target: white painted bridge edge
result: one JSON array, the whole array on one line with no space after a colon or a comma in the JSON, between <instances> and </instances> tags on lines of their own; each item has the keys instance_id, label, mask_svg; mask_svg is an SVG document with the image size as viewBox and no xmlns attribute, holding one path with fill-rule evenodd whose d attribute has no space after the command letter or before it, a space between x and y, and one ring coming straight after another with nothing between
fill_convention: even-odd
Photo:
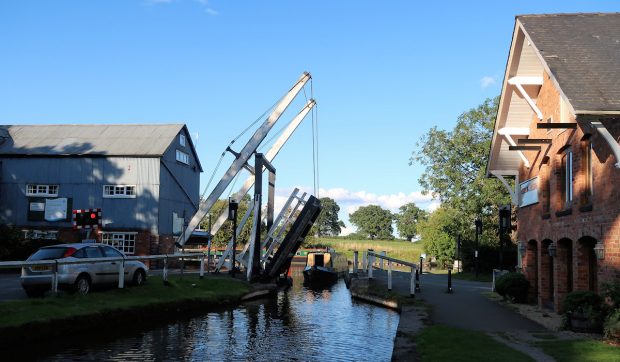
<instances>
[{"instance_id":1,"label":"white painted bridge edge","mask_svg":"<svg viewBox=\"0 0 620 362\"><path fill-rule=\"evenodd\" d=\"M419 288L416 284L416 272L418 269L418 265L414 263L393 258L387 256L385 250L378 254L370 250L362 253L362 267L364 271L368 273L368 278L373 280L373 268L375 263L375 259L379 259L379 268L383 270L384 264L384 260L387 261L388 269L388 290L392 291L392 270L393 268L392 263L394 263L410 267L410 295L415 297L416 287ZM359 252L354 250L353 273L358 273L358 268Z\"/></svg>"}]
</instances>

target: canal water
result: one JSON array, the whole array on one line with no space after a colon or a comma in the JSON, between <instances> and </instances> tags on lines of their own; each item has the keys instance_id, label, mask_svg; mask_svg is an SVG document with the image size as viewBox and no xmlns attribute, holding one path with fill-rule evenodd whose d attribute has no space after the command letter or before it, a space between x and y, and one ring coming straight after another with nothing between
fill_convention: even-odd
<instances>
[{"instance_id":1,"label":"canal water","mask_svg":"<svg viewBox=\"0 0 620 362\"><path fill-rule=\"evenodd\" d=\"M393 311L352 300L344 281L322 290L308 289L302 285L303 279L299 270L295 270L293 287L270 298L246 303L233 309L216 311L159 324L146 321L144 325L127 328L114 332L98 333L95 328L92 334L62 339L23 354L23 358L56 361L74 360L147 361L187 360L200 361L390 361L394 339L400 316Z\"/></svg>"}]
</instances>

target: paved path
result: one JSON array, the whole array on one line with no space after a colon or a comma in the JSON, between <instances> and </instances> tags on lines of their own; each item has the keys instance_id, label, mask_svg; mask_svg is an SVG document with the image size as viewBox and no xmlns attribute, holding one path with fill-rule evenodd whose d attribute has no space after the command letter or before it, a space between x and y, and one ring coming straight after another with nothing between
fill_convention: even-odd
<instances>
[{"instance_id":1,"label":"paved path","mask_svg":"<svg viewBox=\"0 0 620 362\"><path fill-rule=\"evenodd\" d=\"M447 275L441 275L424 273L420 278L421 292L416 293L416 298L422 299L432 307L432 320L436 323L464 329L477 330L486 332L539 331L547 331L544 327L530 320L511 310L489 300L482 293L491 291L490 283L457 280L453 279L452 284L453 293L447 293ZM409 295L410 279L410 273L393 272L393 290ZM387 283L387 271L375 270L373 276L383 283Z\"/></svg>"}]
</instances>

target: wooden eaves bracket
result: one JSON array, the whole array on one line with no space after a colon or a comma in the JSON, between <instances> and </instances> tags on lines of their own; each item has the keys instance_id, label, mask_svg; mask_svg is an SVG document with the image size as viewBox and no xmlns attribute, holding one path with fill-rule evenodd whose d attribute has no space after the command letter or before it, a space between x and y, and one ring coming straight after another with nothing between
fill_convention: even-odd
<instances>
[{"instance_id":1,"label":"wooden eaves bracket","mask_svg":"<svg viewBox=\"0 0 620 362\"><path fill-rule=\"evenodd\" d=\"M518 207L519 203L519 191L518 187L519 183L519 178L518 171L506 170L494 170L489 173L498 178L507 189L511 197L511 202L513 205ZM514 176L515 181L513 190L510 185L504 176Z\"/></svg>"},{"instance_id":2,"label":"wooden eaves bracket","mask_svg":"<svg viewBox=\"0 0 620 362\"><path fill-rule=\"evenodd\" d=\"M620 146L615 139L606 128L600 121L592 121L591 124L607 142L611 148L616 158L615 168L620 168Z\"/></svg>"}]
</instances>

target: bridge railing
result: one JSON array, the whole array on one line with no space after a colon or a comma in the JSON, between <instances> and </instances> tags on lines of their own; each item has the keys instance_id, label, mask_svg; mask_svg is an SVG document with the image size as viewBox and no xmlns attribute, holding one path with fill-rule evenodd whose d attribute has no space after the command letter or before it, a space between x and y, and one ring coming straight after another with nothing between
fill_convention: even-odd
<instances>
[{"instance_id":1,"label":"bridge railing","mask_svg":"<svg viewBox=\"0 0 620 362\"><path fill-rule=\"evenodd\" d=\"M58 289L58 267L63 265L119 262L118 269L118 288L124 288L124 265L126 261L139 260L163 260L164 264L162 277L165 283L168 279L168 259L182 259L189 258L195 260L200 259L200 277L204 278L206 253L179 253L177 254L169 254L141 256L108 257L102 258L83 258L70 260L58 259L30 261L0 261L0 269L12 269L33 266L50 266L52 270L51 279L51 288L53 293L57 295Z\"/></svg>"},{"instance_id":2,"label":"bridge railing","mask_svg":"<svg viewBox=\"0 0 620 362\"><path fill-rule=\"evenodd\" d=\"M384 261L387 261L388 283L388 290L392 291L392 272L394 264L410 268L410 295L415 297L415 292L420 290L419 281L418 265L414 263L390 257L387 256L385 251L378 253L371 250L362 253L363 262L362 260L362 267L364 271L368 273L368 278L373 280L373 269L377 258L379 261L379 268L384 270ZM353 272L357 274L358 268L359 252L354 250Z\"/></svg>"}]
</instances>

